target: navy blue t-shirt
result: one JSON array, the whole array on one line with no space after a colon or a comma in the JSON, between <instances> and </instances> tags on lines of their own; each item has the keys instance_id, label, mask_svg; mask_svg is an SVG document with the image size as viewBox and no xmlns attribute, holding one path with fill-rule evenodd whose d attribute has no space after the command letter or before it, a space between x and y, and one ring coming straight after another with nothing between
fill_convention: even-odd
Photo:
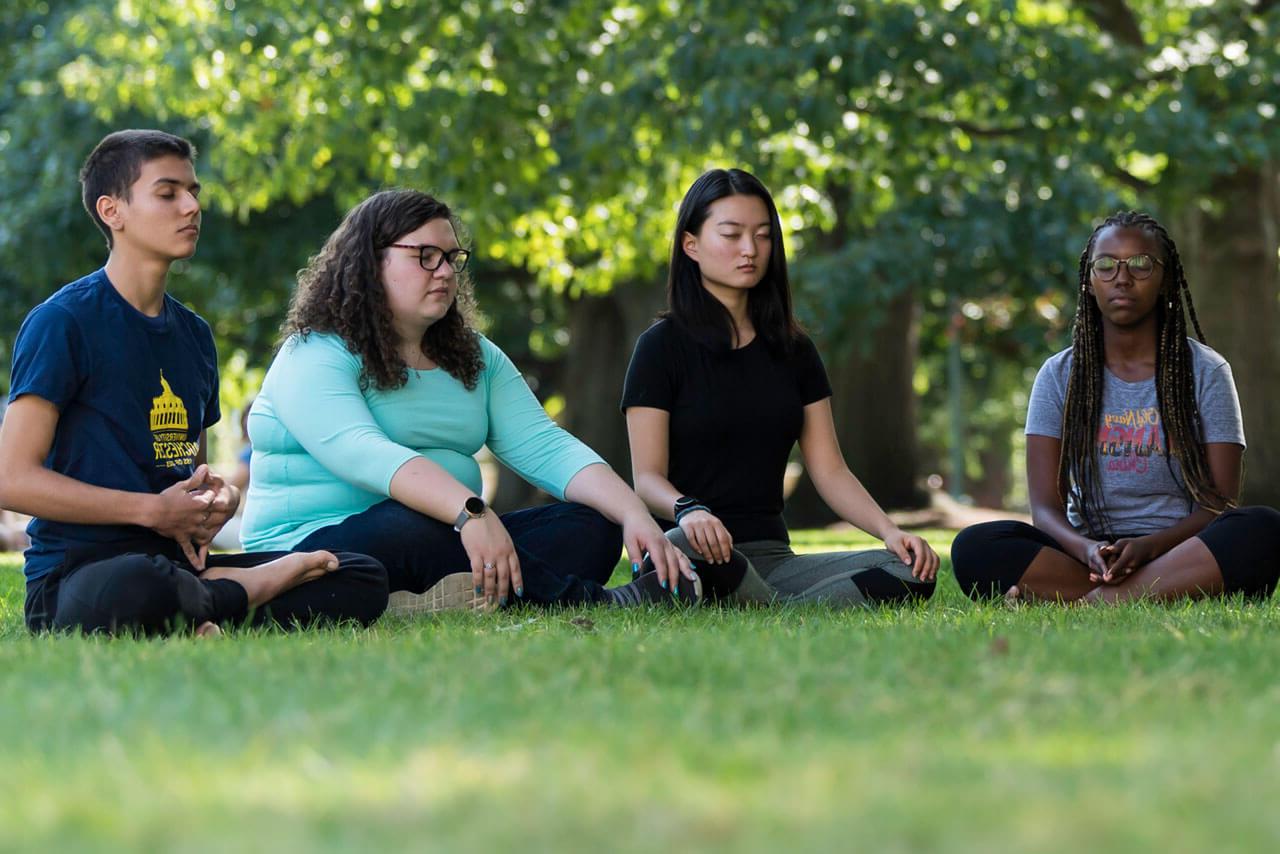
<instances>
[{"instance_id":1,"label":"navy blue t-shirt","mask_svg":"<svg viewBox=\"0 0 1280 854\"><path fill-rule=\"evenodd\" d=\"M219 420L217 359L213 337L206 321L166 294L161 315L152 319L135 309L112 286L103 269L65 286L30 312L21 326L15 346L9 402L29 393L54 403L60 414L46 467L87 484L126 491L156 493L192 475L201 431ZM27 580L39 579L61 563L68 550L89 547L105 555L112 553L112 545L149 539L173 546L153 532L137 526L72 524L36 518L27 528L32 543L25 556Z\"/></svg>"}]
</instances>

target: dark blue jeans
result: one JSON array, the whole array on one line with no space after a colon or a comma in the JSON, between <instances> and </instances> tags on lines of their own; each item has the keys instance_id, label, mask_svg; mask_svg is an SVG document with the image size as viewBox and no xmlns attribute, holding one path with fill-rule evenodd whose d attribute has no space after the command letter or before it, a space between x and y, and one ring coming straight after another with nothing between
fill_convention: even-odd
<instances>
[{"instance_id":1,"label":"dark blue jeans","mask_svg":"<svg viewBox=\"0 0 1280 854\"><path fill-rule=\"evenodd\" d=\"M598 602L608 599L603 590L621 555L621 528L582 504L560 502L499 515L512 539L520 564L524 590L522 599L514 600L544 605ZM470 561L454 528L392 500L386 500L337 524L315 531L296 546L296 550L337 549L367 554L386 566L391 592L405 590L422 593L448 574L470 571Z\"/></svg>"}]
</instances>

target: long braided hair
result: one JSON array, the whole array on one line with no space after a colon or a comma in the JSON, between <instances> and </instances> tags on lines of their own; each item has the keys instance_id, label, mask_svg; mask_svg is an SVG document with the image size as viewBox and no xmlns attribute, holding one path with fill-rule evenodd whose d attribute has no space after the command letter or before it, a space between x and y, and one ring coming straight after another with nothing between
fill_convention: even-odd
<instances>
[{"instance_id":1,"label":"long braided hair","mask_svg":"<svg viewBox=\"0 0 1280 854\"><path fill-rule=\"evenodd\" d=\"M1143 229L1161 243L1164 278L1157 310L1156 391L1167 464L1173 472L1172 459L1179 462L1185 487L1196 504L1217 513L1235 505L1214 486L1201 436L1203 424L1195 398L1193 365L1183 301L1199 340L1205 342L1176 245L1164 227L1151 216L1137 211L1117 212L1095 228L1079 260L1078 306L1073 330L1071 371L1063 410L1062 449L1059 464L1059 488L1063 498L1074 483L1081 515L1091 536L1115 536L1105 515L1096 445L1101 417L1105 359L1101 313L1089 287L1090 264L1097 236L1108 227Z\"/></svg>"}]
</instances>

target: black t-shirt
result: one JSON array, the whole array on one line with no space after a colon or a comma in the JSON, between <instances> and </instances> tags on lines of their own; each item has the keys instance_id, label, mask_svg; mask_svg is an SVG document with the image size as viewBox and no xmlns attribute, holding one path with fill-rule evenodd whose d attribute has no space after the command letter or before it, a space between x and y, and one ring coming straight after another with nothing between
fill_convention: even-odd
<instances>
[{"instance_id":1,"label":"black t-shirt","mask_svg":"<svg viewBox=\"0 0 1280 854\"><path fill-rule=\"evenodd\" d=\"M804 406L830 396L831 389L822 361L811 339L801 336L788 356L774 356L760 337L740 349L717 351L699 342L671 319L661 319L638 339L623 387L622 409L637 406L666 410L670 414L668 479L682 494L696 497L721 519L736 542L789 539L782 516L784 474L790 451L802 433Z\"/></svg>"}]
</instances>

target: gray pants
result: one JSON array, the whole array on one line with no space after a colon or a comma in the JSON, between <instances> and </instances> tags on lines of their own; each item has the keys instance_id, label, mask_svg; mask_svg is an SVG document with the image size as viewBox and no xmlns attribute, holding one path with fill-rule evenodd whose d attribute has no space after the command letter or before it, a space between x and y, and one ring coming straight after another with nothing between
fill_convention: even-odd
<instances>
[{"instance_id":1,"label":"gray pants","mask_svg":"<svg viewBox=\"0 0 1280 854\"><path fill-rule=\"evenodd\" d=\"M934 582L922 582L912 577L910 568L891 552L885 549L797 555L786 542L769 540L735 543L734 548L750 563L743 580L731 600L741 604L768 604L820 602L839 607L869 606L927 599L933 594ZM679 527L667 532L668 539L691 558L700 559Z\"/></svg>"}]
</instances>

